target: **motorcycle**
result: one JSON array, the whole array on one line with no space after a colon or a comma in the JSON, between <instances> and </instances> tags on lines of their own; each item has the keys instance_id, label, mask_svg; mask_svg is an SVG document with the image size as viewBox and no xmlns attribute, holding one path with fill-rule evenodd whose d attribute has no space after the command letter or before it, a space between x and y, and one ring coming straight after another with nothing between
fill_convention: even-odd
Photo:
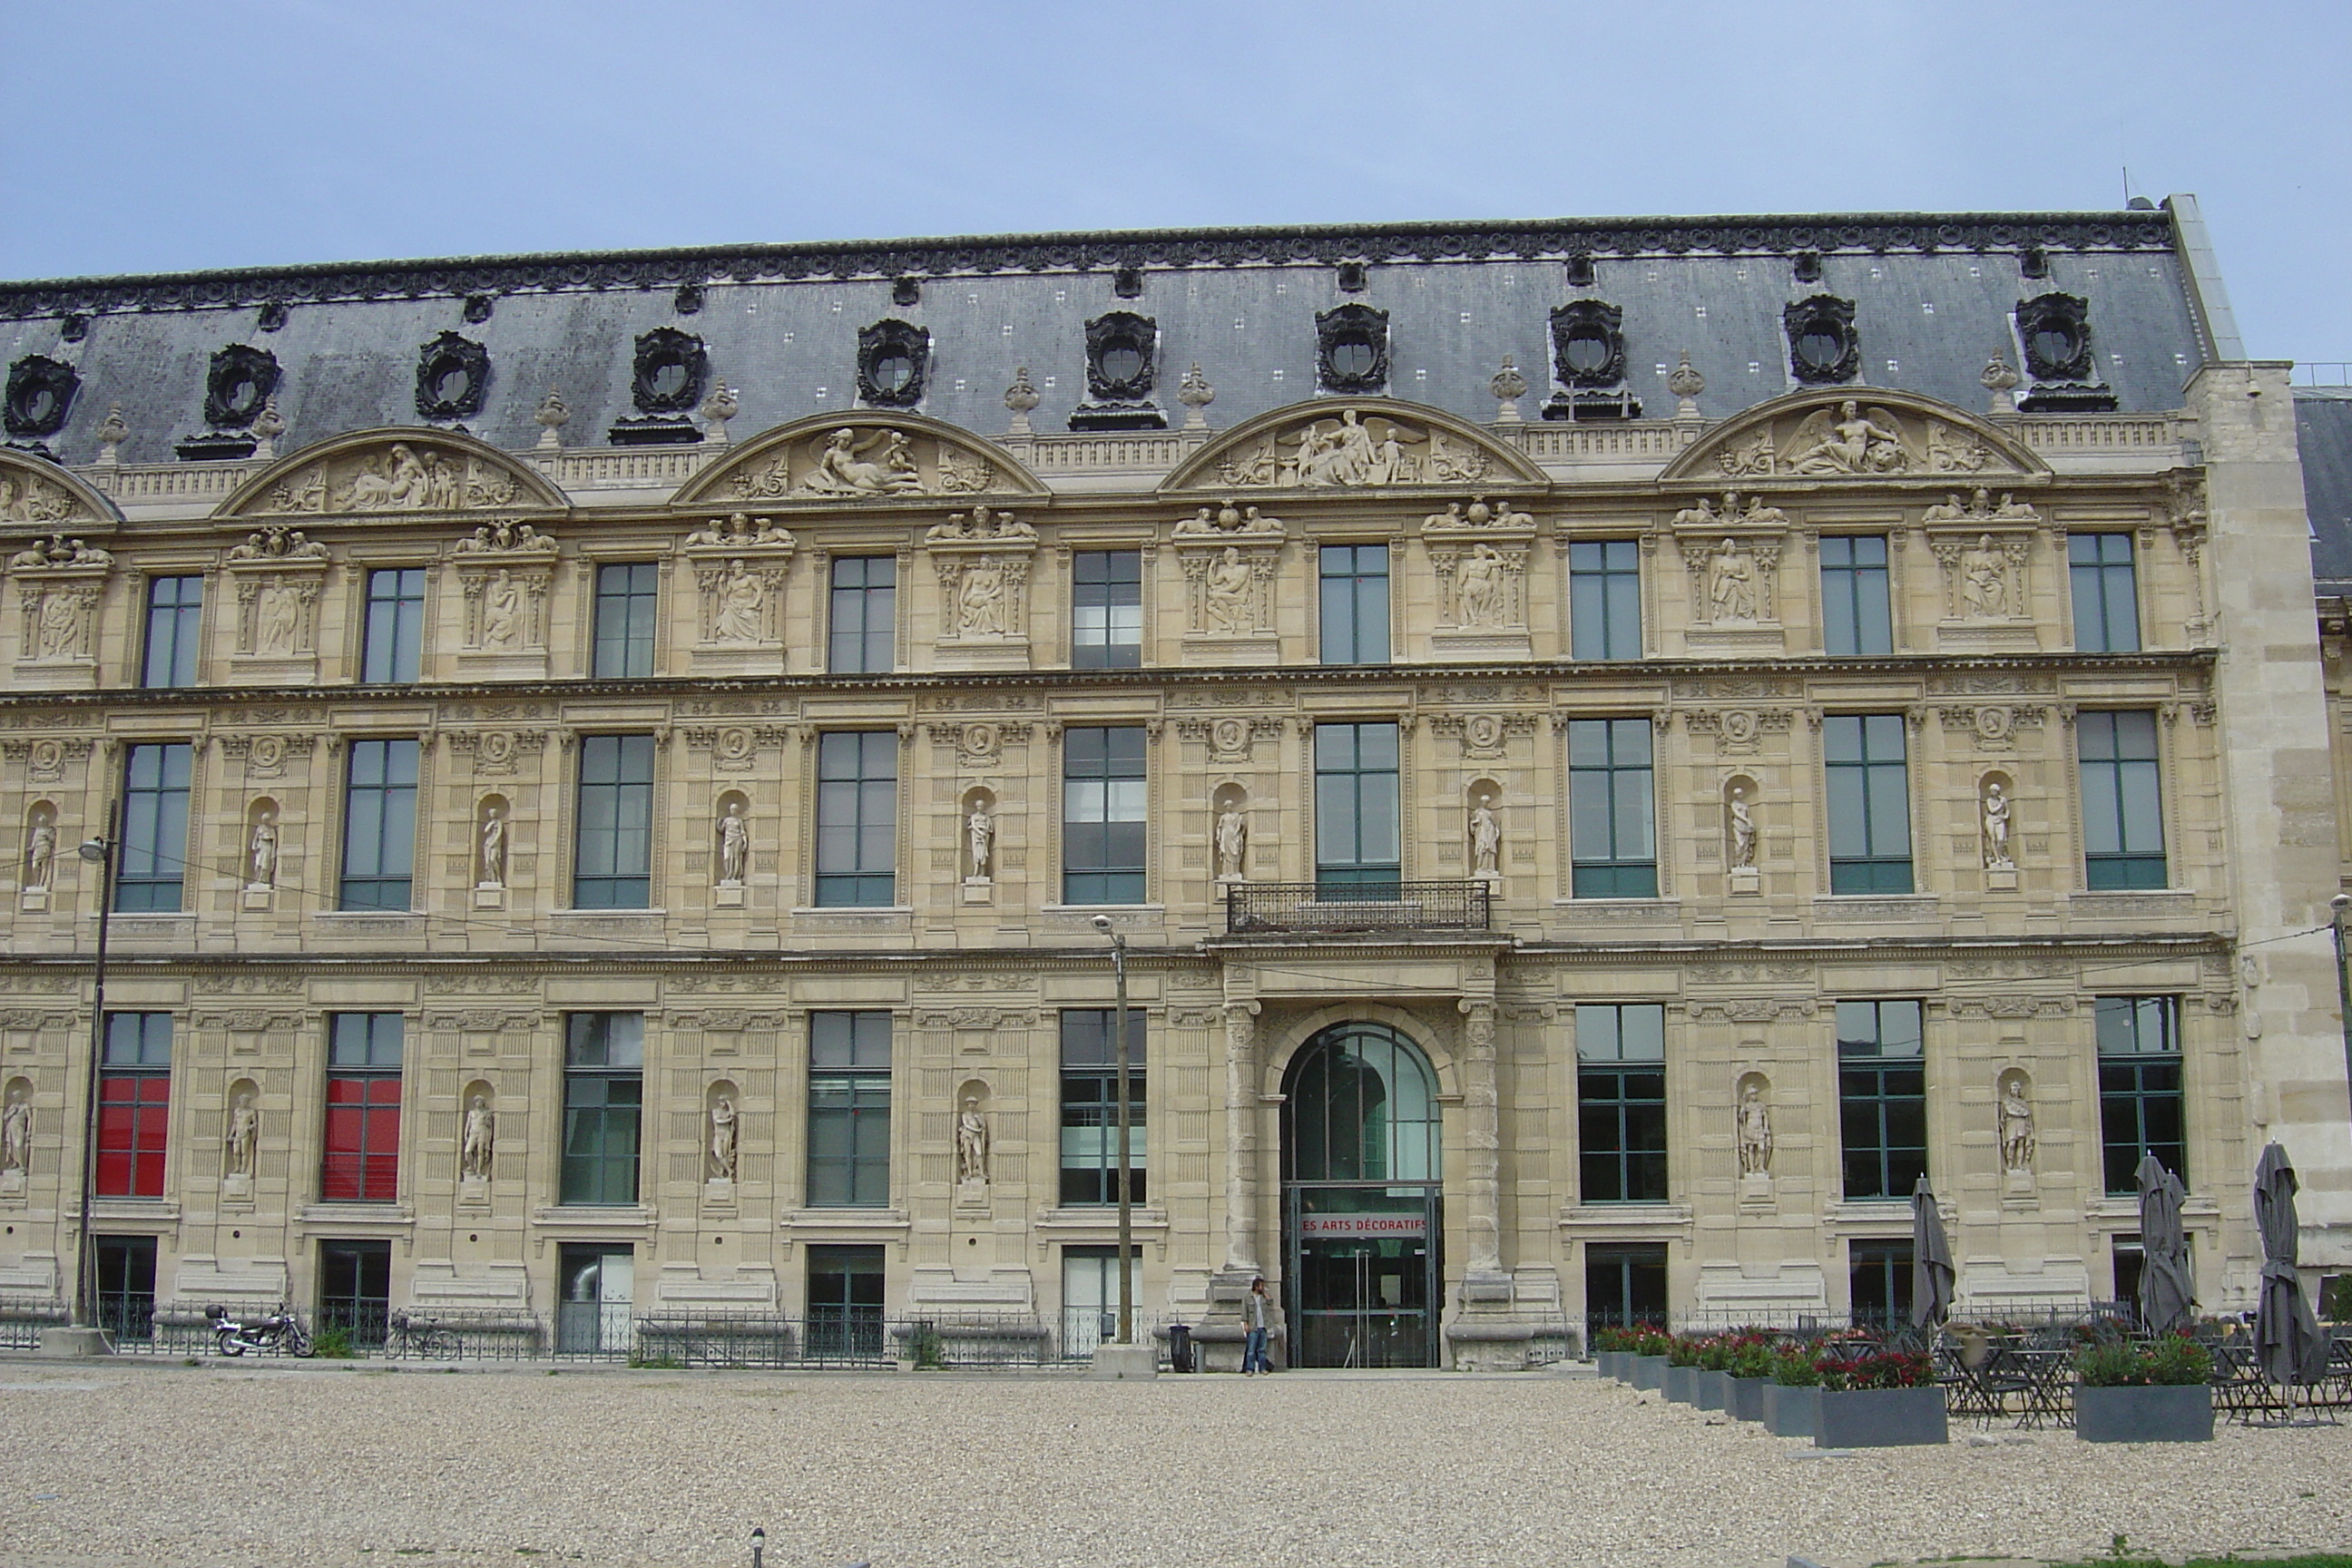
<instances>
[{"instance_id":1,"label":"motorcycle","mask_svg":"<svg viewBox=\"0 0 2352 1568\"><path fill-rule=\"evenodd\" d=\"M217 1305L207 1308L206 1316L219 1353L230 1357L241 1356L247 1352L281 1351L298 1357L309 1357L313 1353L310 1337L290 1310L268 1314L249 1321L229 1318L226 1308Z\"/></svg>"}]
</instances>

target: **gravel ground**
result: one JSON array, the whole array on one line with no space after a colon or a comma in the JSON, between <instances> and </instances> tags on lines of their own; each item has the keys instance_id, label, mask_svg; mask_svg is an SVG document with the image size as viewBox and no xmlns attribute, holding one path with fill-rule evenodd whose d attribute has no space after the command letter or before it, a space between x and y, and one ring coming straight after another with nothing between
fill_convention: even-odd
<instances>
[{"instance_id":1,"label":"gravel ground","mask_svg":"<svg viewBox=\"0 0 2352 1568\"><path fill-rule=\"evenodd\" d=\"M1015 1565L1484 1564L1766 1565L1798 1552L1829 1563L2104 1553L2116 1531L2152 1552L2340 1548L2352 1542L2352 1426L2220 1433L2206 1447L2082 1446L2070 1433L1959 1435L1949 1447L1832 1455L1591 1377L1348 1374L1168 1378L1148 1384L908 1373L811 1375L525 1369L444 1373L346 1366L93 1365L0 1362L0 1568L439 1563L741 1568L750 1527L765 1525L771 1568Z\"/></svg>"}]
</instances>

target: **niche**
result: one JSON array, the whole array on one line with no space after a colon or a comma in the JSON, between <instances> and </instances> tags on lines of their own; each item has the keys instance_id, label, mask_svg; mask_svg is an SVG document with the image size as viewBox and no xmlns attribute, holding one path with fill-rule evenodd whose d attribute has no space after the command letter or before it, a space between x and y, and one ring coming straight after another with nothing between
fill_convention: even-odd
<instances>
[{"instance_id":1,"label":"niche","mask_svg":"<svg viewBox=\"0 0 2352 1568\"><path fill-rule=\"evenodd\" d=\"M486 1188L494 1176L497 1136L496 1094L489 1081L478 1079L467 1084L461 1098L458 1157L461 1201L487 1202Z\"/></svg>"},{"instance_id":2,"label":"niche","mask_svg":"<svg viewBox=\"0 0 2352 1568\"><path fill-rule=\"evenodd\" d=\"M965 793L962 805L966 899L971 902L974 890L982 895L992 884L997 852L997 816L995 798L986 788L975 786Z\"/></svg>"},{"instance_id":3,"label":"niche","mask_svg":"<svg viewBox=\"0 0 2352 1568\"><path fill-rule=\"evenodd\" d=\"M1500 881L1501 828L1499 804L1502 795L1501 785L1491 778L1482 777L1473 781L1465 791L1465 826L1473 879Z\"/></svg>"},{"instance_id":4,"label":"niche","mask_svg":"<svg viewBox=\"0 0 2352 1568\"><path fill-rule=\"evenodd\" d=\"M722 1079L709 1085L705 1096L703 1161L706 1182L730 1185L738 1179L740 1143L740 1133L741 1094L733 1081Z\"/></svg>"},{"instance_id":5,"label":"niche","mask_svg":"<svg viewBox=\"0 0 2352 1568\"><path fill-rule=\"evenodd\" d=\"M258 1085L250 1078L238 1078L229 1084L225 1101L222 1126L222 1169L225 1194L249 1195L257 1169L260 1121Z\"/></svg>"},{"instance_id":6,"label":"niche","mask_svg":"<svg viewBox=\"0 0 2352 1568\"><path fill-rule=\"evenodd\" d=\"M246 907L266 907L278 870L280 842L280 807L273 797L260 796L252 801L246 815L243 874Z\"/></svg>"},{"instance_id":7,"label":"niche","mask_svg":"<svg viewBox=\"0 0 2352 1568\"><path fill-rule=\"evenodd\" d=\"M1215 880L1221 885L1246 880L1250 831L1247 793L1239 783L1229 782L1215 788L1212 796L1213 816L1212 833L1214 855Z\"/></svg>"},{"instance_id":8,"label":"niche","mask_svg":"<svg viewBox=\"0 0 2352 1568\"><path fill-rule=\"evenodd\" d=\"M22 1194L28 1181L33 1131L33 1087L29 1079L20 1075L9 1079L0 1089L0 1193Z\"/></svg>"},{"instance_id":9,"label":"niche","mask_svg":"<svg viewBox=\"0 0 2352 1568\"><path fill-rule=\"evenodd\" d=\"M1736 773L1726 781L1723 791L1722 826L1727 891L1738 893L1754 893L1759 890L1758 862L1760 847L1760 829L1755 815L1759 790L1753 777L1745 773Z\"/></svg>"},{"instance_id":10,"label":"niche","mask_svg":"<svg viewBox=\"0 0 2352 1568\"><path fill-rule=\"evenodd\" d=\"M713 824L715 882L721 893L732 892L738 904L751 871L752 845L750 799L741 790L722 792L716 803Z\"/></svg>"},{"instance_id":11,"label":"niche","mask_svg":"<svg viewBox=\"0 0 2352 1568\"><path fill-rule=\"evenodd\" d=\"M44 909L53 882L58 851L57 808L53 803L45 799L33 802L26 814L19 870L19 886L24 908L34 910Z\"/></svg>"}]
</instances>

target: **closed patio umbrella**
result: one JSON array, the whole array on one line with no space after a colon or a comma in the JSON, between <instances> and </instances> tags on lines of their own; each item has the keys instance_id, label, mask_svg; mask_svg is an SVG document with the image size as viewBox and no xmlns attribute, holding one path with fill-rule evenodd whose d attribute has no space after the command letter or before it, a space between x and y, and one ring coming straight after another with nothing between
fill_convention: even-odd
<instances>
[{"instance_id":1,"label":"closed patio umbrella","mask_svg":"<svg viewBox=\"0 0 2352 1568\"><path fill-rule=\"evenodd\" d=\"M2138 1306L2144 1324L2151 1332L2167 1333L2183 1327L2189 1319L2194 1293L2180 1207L2187 1194L2179 1179L2151 1152L2145 1153L2137 1169L2144 1264L2138 1286Z\"/></svg>"},{"instance_id":2,"label":"closed patio umbrella","mask_svg":"<svg viewBox=\"0 0 2352 1568\"><path fill-rule=\"evenodd\" d=\"M2263 1152L2254 1179L2253 1205L2263 1252L2255 1329L2256 1352L2268 1380L2282 1385L2314 1384L2322 1375L2328 1348L2302 1289L2297 1269L2298 1226L2295 1204L2298 1179L2282 1145L2272 1142Z\"/></svg>"},{"instance_id":3,"label":"closed patio umbrella","mask_svg":"<svg viewBox=\"0 0 2352 1568\"><path fill-rule=\"evenodd\" d=\"M1924 1173L1917 1181L1912 1201L1914 1215L1913 1250L1914 1254L1911 1321L1915 1327L1939 1327L1949 1315L1954 1298L1956 1273L1943 1222L1933 1193Z\"/></svg>"}]
</instances>

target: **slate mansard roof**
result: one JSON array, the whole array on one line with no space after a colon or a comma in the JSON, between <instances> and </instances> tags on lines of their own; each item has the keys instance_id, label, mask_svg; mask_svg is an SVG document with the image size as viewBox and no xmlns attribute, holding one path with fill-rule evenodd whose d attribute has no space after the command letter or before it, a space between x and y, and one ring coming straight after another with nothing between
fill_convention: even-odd
<instances>
[{"instance_id":1,"label":"slate mansard roof","mask_svg":"<svg viewBox=\"0 0 2352 1568\"><path fill-rule=\"evenodd\" d=\"M2022 300L2054 292L2085 300L2096 380L2124 413L2177 408L2186 378L2215 353L2172 210L2085 214L1821 216L1116 233L307 267L0 285L0 359L39 355L72 366L79 380L64 426L46 445L68 464L91 460L109 406L120 405L131 433L119 450L123 462L172 462L176 443L202 432L211 357L232 343L267 349L279 366L280 452L358 428L420 424L416 372L422 345L454 331L488 351L488 391L465 427L500 447L529 447L540 434L531 416L551 387L571 406L565 445L602 445L608 426L636 416L631 381L639 336L667 327L701 340L710 376L736 392L738 437L822 411L857 406L859 331L895 319L929 333L929 374L920 412L984 435L1006 428L1003 392L1024 365L1042 398L1031 419L1040 434L1064 431L1087 393L1087 321L1122 310L1157 326L1156 405L1180 424L1179 380L1195 362L1216 392L1211 422L1221 428L1318 393L1318 313L1352 303L1388 312L1389 395L1483 422L1496 416L1490 380L1507 354L1528 381L1528 418L1555 392L1550 312L1580 299L1621 310L1625 387L1654 419L1675 412L1665 376L1685 350L1706 380L1702 410L1716 418L1796 388L1783 308L1822 294L1852 302L1860 385L1904 388L1977 409L1987 395L1978 378L1994 350L2021 365L2014 313Z\"/></svg>"}]
</instances>

